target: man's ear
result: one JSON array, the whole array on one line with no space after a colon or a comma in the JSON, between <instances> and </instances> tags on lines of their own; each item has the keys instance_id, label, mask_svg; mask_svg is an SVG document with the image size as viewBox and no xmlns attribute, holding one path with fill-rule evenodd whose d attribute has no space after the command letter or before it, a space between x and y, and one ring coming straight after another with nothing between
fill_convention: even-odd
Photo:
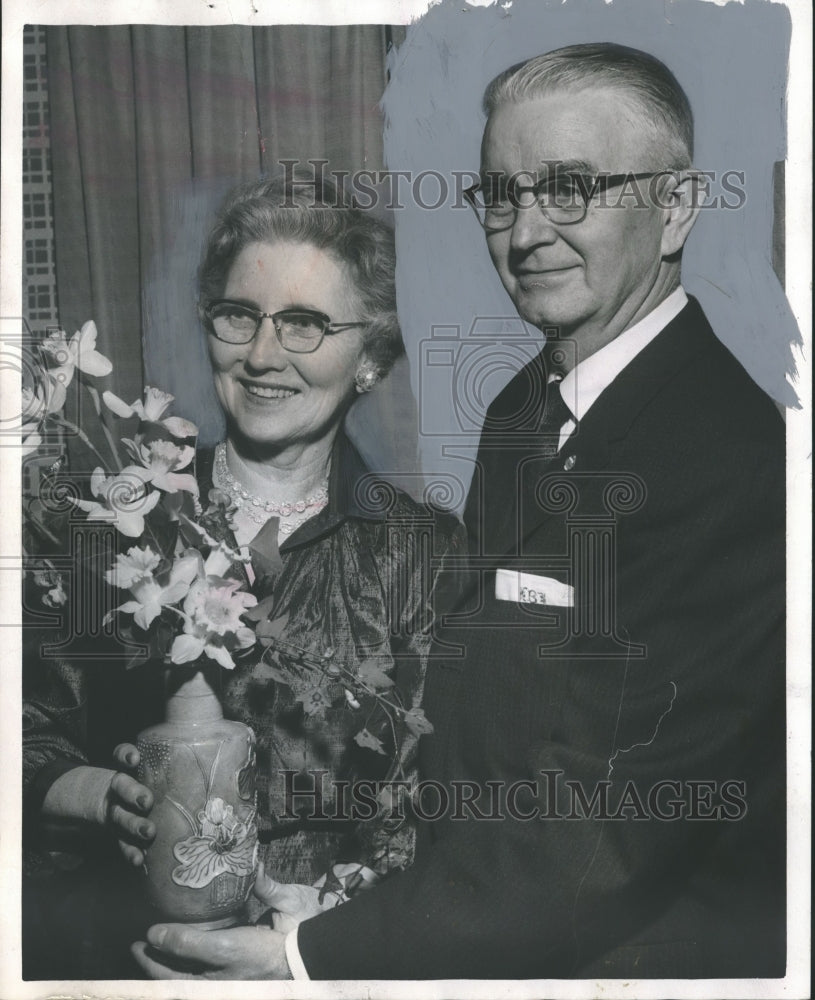
<instances>
[{"instance_id":1,"label":"man's ear","mask_svg":"<svg viewBox=\"0 0 815 1000\"><path fill-rule=\"evenodd\" d=\"M664 220L661 249L664 258L681 252L707 196L708 190L708 181L704 174L691 170L675 172L667 176L664 189L660 192L659 201L663 210Z\"/></svg>"}]
</instances>

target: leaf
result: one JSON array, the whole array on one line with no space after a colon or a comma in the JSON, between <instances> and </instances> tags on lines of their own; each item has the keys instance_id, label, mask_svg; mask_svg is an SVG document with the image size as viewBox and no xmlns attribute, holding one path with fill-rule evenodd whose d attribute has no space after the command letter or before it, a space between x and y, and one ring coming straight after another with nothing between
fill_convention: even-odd
<instances>
[{"instance_id":1,"label":"leaf","mask_svg":"<svg viewBox=\"0 0 815 1000\"><path fill-rule=\"evenodd\" d=\"M256 634L259 639L275 639L280 638L286 627L288 622L288 615L284 615L280 617L272 620L260 621L256 628ZM252 616L248 614L245 616L251 620Z\"/></svg>"},{"instance_id":2,"label":"leaf","mask_svg":"<svg viewBox=\"0 0 815 1000\"><path fill-rule=\"evenodd\" d=\"M245 612L243 617L251 621L261 621L269 616L277 600L273 594L258 603L255 607Z\"/></svg>"},{"instance_id":3,"label":"leaf","mask_svg":"<svg viewBox=\"0 0 815 1000\"><path fill-rule=\"evenodd\" d=\"M97 389L90 385L86 384L85 387L89 394L93 402L97 416L101 416L101 410L100 395Z\"/></svg>"},{"instance_id":4,"label":"leaf","mask_svg":"<svg viewBox=\"0 0 815 1000\"><path fill-rule=\"evenodd\" d=\"M148 654L134 653L125 663L125 669L129 671L144 664L149 662L153 658Z\"/></svg>"},{"instance_id":5,"label":"leaf","mask_svg":"<svg viewBox=\"0 0 815 1000\"><path fill-rule=\"evenodd\" d=\"M277 576L283 568L282 558L279 554L277 525L279 520L273 517L269 519L249 545L249 551L258 577L267 576Z\"/></svg>"},{"instance_id":6,"label":"leaf","mask_svg":"<svg viewBox=\"0 0 815 1000\"><path fill-rule=\"evenodd\" d=\"M130 458L137 462L141 462L142 460L140 451L136 442L131 439L122 437L120 440L124 446L126 451Z\"/></svg>"},{"instance_id":7,"label":"leaf","mask_svg":"<svg viewBox=\"0 0 815 1000\"><path fill-rule=\"evenodd\" d=\"M394 682L381 668L380 661L373 659L366 659L360 666L358 672L361 680L367 685L375 690L384 690L393 686Z\"/></svg>"},{"instance_id":8,"label":"leaf","mask_svg":"<svg viewBox=\"0 0 815 1000\"><path fill-rule=\"evenodd\" d=\"M343 893L343 885L332 869L326 873L324 883L320 889L318 896L318 902L322 905L325 898L326 894L330 892L339 895Z\"/></svg>"},{"instance_id":9,"label":"leaf","mask_svg":"<svg viewBox=\"0 0 815 1000\"><path fill-rule=\"evenodd\" d=\"M252 669L252 677L260 681L271 680L290 686L292 682L292 678L279 666L264 660L260 660Z\"/></svg>"},{"instance_id":10,"label":"leaf","mask_svg":"<svg viewBox=\"0 0 815 1000\"><path fill-rule=\"evenodd\" d=\"M162 661L173 640L175 634L172 627L161 621L154 624L149 633L138 627L134 621L126 622L119 618L117 628L118 633L127 645L144 647L144 653L133 652L126 662L125 666L128 671L150 661Z\"/></svg>"},{"instance_id":11,"label":"leaf","mask_svg":"<svg viewBox=\"0 0 815 1000\"><path fill-rule=\"evenodd\" d=\"M434 728L425 715L423 709L419 708L415 708L405 713L404 718L404 722L411 733L417 737L425 734L429 734L433 732Z\"/></svg>"},{"instance_id":12,"label":"leaf","mask_svg":"<svg viewBox=\"0 0 815 1000\"><path fill-rule=\"evenodd\" d=\"M308 690L297 696L296 700L302 703L306 715L310 716L314 716L322 714L326 708L330 707L331 702L325 691L321 688L317 687Z\"/></svg>"},{"instance_id":13,"label":"leaf","mask_svg":"<svg viewBox=\"0 0 815 1000\"><path fill-rule=\"evenodd\" d=\"M379 754L386 755L383 743L367 729L364 729L355 735L354 740L359 746L373 750Z\"/></svg>"}]
</instances>

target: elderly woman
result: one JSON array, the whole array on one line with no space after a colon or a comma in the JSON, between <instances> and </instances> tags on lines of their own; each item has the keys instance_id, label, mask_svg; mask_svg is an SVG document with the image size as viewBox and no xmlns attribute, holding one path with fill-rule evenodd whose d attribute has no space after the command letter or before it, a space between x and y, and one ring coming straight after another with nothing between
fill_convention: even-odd
<instances>
[{"instance_id":1,"label":"elderly woman","mask_svg":"<svg viewBox=\"0 0 815 1000\"><path fill-rule=\"evenodd\" d=\"M199 454L197 471L203 497L211 486L232 499L234 539L253 559L232 569L285 622L284 643L287 650L332 651L340 662L362 661L375 651L378 667L390 675L403 704L418 705L421 695L441 558L462 545L456 520L427 510L401 492L371 476L342 428L346 414L360 394L373 390L403 350L395 309L393 234L387 226L346 203L341 193L329 185L291 190L265 181L238 188L227 200L207 243L200 272L200 304L218 396L226 416L227 436L211 454ZM281 881L311 884L338 862L356 862L381 874L409 863L413 845L405 828L385 823L353 823L336 804L333 779L382 778L409 770L416 739L375 706L338 695L320 717L306 714L295 683L284 685L251 656L223 678L224 714L252 726L257 736L259 837L265 869ZM39 692L29 700L25 775L34 816L53 821L82 819L111 827L126 858L137 868L156 831L150 819L151 793L133 777L139 753L126 741L114 751L120 771L101 768L78 749L77 731L60 725L86 698L81 684L69 682L56 713ZM384 755L355 742L361 721L386 751ZM321 817L317 822L307 814L321 790ZM432 534L432 561L419 539ZM328 772L316 790L314 772ZM132 740L136 732L121 732L117 739Z\"/></svg>"}]
</instances>

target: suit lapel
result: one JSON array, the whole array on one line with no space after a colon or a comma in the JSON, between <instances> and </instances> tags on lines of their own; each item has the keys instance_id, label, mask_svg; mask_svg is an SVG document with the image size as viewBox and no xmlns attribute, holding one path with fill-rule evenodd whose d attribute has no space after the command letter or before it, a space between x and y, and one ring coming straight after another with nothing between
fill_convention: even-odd
<instances>
[{"instance_id":1,"label":"suit lapel","mask_svg":"<svg viewBox=\"0 0 815 1000\"><path fill-rule=\"evenodd\" d=\"M718 343L696 300L689 297L688 305L623 369L618 376L600 395L580 425L575 436L575 443L579 443L581 435L587 445L593 438L602 438L607 444L625 438L636 419L668 382L691 364L704 364L703 357Z\"/></svg>"},{"instance_id":2,"label":"suit lapel","mask_svg":"<svg viewBox=\"0 0 815 1000\"><path fill-rule=\"evenodd\" d=\"M536 474L534 478L560 471L566 479L571 472L601 472L610 468L610 454L612 446L625 439L636 421L656 395L680 372L692 364L705 364L705 357L719 344L697 301L689 297L688 304L620 373L600 395L555 459L529 466ZM533 506L526 508L535 515L525 518L521 541L521 551L535 551L541 547L534 544L534 537L554 514L543 510L534 500L534 484L527 483L522 495L527 504L531 498Z\"/></svg>"}]
</instances>

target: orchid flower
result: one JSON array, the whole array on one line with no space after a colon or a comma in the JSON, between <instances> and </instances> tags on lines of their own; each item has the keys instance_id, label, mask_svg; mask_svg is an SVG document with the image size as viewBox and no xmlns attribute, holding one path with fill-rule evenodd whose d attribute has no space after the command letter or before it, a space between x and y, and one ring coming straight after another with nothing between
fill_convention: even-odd
<instances>
[{"instance_id":1,"label":"orchid flower","mask_svg":"<svg viewBox=\"0 0 815 1000\"><path fill-rule=\"evenodd\" d=\"M193 661L203 654L214 660L227 669L233 669L235 664L231 654L238 650L249 648L255 641L254 632L242 623L240 617L246 609L255 605L258 601L254 595L238 590L241 582L232 580L221 580L214 582L199 577L190 588L183 606L185 617L184 634L175 637L170 656L172 663L184 663Z\"/></svg>"},{"instance_id":2,"label":"orchid flower","mask_svg":"<svg viewBox=\"0 0 815 1000\"><path fill-rule=\"evenodd\" d=\"M21 442L22 450L21 457L25 457L37 451L42 443L42 437L39 431L39 425L37 421L24 423L21 429Z\"/></svg>"},{"instance_id":3,"label":"orchid flower","mask_svg":"<svg viewBox=\"0 0 815 1000\"><path fill-rule=\"evenodd\" d=\"M150 478L149 471L139 466L128 466L116 475L106 478L101 467L96 468L91 477L91 493L102 500L97 502L75 499L71 502L88 513L88 520L111 521L122 534L136 538L145 531L144 517L158 504L161 494L154 491L148 493L146 485Z\"/></svg>"},{"instance_id":4,"label":"orchid flower","mask_svg":"<svg viewBox=\"0 0 815 1000\"><path fill-rule=\"evenodd\" d=\"M54 371L42 371L43 379L33 388L29 386L23 386L21 390L22 415L30 420L39 422L48 414L61 410L65 403L67 385L70 380L65 380L64 376L59 378L55 376Z\"/></svg>"},{"instance_id":5,"label":"orchid flower","mask_svg":"<svg viewBox=\"0 0 815 1000\"><path fill-rule=\"evenodd\" d=\"M195 555L186 554L175 560L170 571L167 585L162 585L153 575L162 558L149 547L142 549L133 546L126 554L117 554L115 566L105 574L108 582L117 587L130 590L134 598L110 612L106 620L117 612L133 614L136 624L143 629L147 630L155 618L159 616L163 608L177 603L187 595L190 585L198 572L198 561Z\"/></svg>"},{"instance_id":6,"label":"orchid flower","mask_svg":"<svg viewBox=\"0 0 815 1000\"><path fill-rule=\"evenodd\" d=\"M21 430L22 458L36 452L42 443L43 439L40 433L40 424L46 413L50 412L49 401L46 397L43 385L39 382L33 389L29 384L21 387L21 415L23 419ZM49 393L49 397L53 397L53 393Z\"/></svg>"},{"instance_id":7,"label":"orchid flower","mask_svg":"<svg viewBox=\"0 0 815 1000\"><path fill-rule=\"evenodd\" d=\"M143 421L162 424L174 437L184 438L196 435L199 431L195 424L180 417L162 417L165 411L174 400L174 396L147 385L144 392L144 401L138 399L130 406L110 391L104 392L102 398L106 406L116 415L123 418L137 416Z\"/></svg>"},{"instance_id":8,"label":"orchid flower","mask_svg":"<svg viewBox=\"0 0 815 1000\"><path fill-rule=\"evenodd\" d=\"M28 385L24 385L21 389L22 416L33 422L37 422L44 416L47 411L47 404L43 388L41 384L37 384L34 388Z\"/></svg>"},{"instance_id":9,"label":"orchid flower","mask_svg":"<svg viewBox=\"0 0 815 1000\"><path fill-rule=\"evenodd\" d=\"M175 493L182 490L197 496L199 491L197 481L192 474L179 474L177 470L186 468L192 461L195 455L195 449L190 446L180 446L165 440L156 440L146 444L133 442L125 438L125 444L132 455L143 463L149 474L149 481L158 488L168 493Z\"/></svg>"},{"instance_id":10,"label":"orchid flower","mask_svg":"<svg viewBox=\"0 0 815 1000\"><path fill-rule=\"evenodd\" d=\"M56 367L49 370L49 374L65 387L71 382L75 369L90 375L99 377L107 375L112 371L112 362L96 350L97 330L94 321L88 321L68 341L64 330L53 331L40 345L43 351L56 362Z\"/></svg>"}]
</instances>

